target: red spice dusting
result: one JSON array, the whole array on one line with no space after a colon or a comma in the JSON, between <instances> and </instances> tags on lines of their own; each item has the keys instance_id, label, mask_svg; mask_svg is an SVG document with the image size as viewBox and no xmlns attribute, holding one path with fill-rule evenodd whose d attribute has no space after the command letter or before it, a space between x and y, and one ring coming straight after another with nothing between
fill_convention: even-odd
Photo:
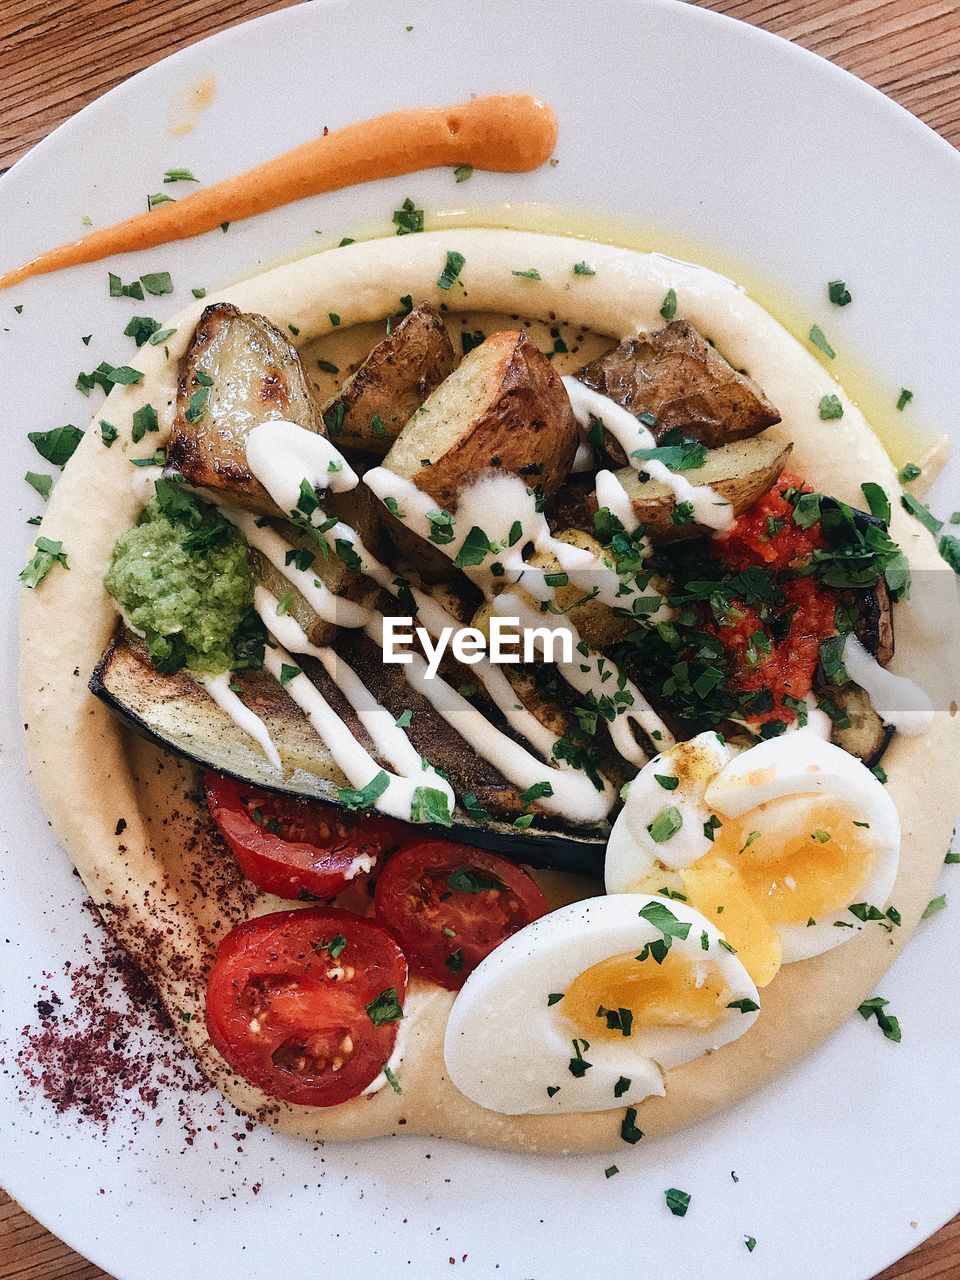
<instances>
[{"instance_id":1,"label":"red spice dusting","mask_svg":"<svg viewBox=\"0 0 960 1280\"><path fill-rule=\"evenodd\" d=\"M40 1025L24 1025L15 1060L25 1080L44 1095L59 1114L72 1113L106 1131L121 1113L141 1122L157 1105L164 1091L175 1089L181 1093L180 1118L188 1135L193 1123L186 1097L210 1090L177 1037L155 992L127 954L101 927L95 936L84 935L85 962L78 965L67 961L62 972L65 997L52 990L53 974L45 974L36 1006Z\"/></svg>"},{"instance_id":2,"label":"red spice dusting","mask_svg":"<svg viewBox=\"0 0 960 1280\"><path fill-rule=\"evenodd\" d=\"M812 689L822 641L835 633L836 593L809 578L779 577L804 565L814 550L827 545L819 522L803 529L792 520L793 508L783 495L788 489L810 490L800 477L785 472L777 485L737 519L729 532L713 540L712 552L737 572L760 566L778 575L778 585L788 603L781 612L781 621L789 614L786 633L775 639L755 608L740 602L736 613L722 627L712 620L706 626L718 636L727 650L735 654L734 682L740 690L770 690L774 703L769 711L750 718L758 724L777 719L790 723L796 719L796 711L784 703L784 698L801 699Z\"/></svg>"}]
</instances>

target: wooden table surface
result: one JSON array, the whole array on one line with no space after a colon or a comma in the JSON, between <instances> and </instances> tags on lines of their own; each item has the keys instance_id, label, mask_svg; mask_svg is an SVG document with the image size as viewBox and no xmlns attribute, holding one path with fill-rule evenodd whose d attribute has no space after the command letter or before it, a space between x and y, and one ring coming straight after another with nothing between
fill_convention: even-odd
<instances>
[{"instance_id":1,"label":"wooden table surface","mask_svg":"<svg viewBox=\"0 0 960 1280\"><path fill-rule=\"evenodd\" d=\"M0 0L0 173L67 117L130 75L175 50L240 21L289 6L297 0L152 0L149 6L124 0ZM700 0L706 6L779 33L827 57L889 94L954 144L960 147L960 0L708 0ZM100 1280L106 1274L74 1253L0 1192L0 1280ZM877 1280L946 1280L960 1276L960 1216Z\"/></svg>"}]
</instances>

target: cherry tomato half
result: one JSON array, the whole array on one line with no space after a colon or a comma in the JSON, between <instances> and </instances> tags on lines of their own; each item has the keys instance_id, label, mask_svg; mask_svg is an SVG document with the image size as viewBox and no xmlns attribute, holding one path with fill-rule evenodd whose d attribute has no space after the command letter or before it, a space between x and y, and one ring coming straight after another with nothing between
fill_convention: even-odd
<instances>
[{"instance_id":1,"label":"cherry tomato half","mask_svg":"<svg viewBox=\"0 0 960 1280\"><path fill-rule=\"evenodd\" d=\"M396 935L413 969L449 989L458 989L483 958L508 937L546 912L546 903L540 888L526 872L503 857L439 838L411 844L390 858L380 875L375 894L375 916Z\"/></svg>"},{"instance_id":2,"label":"cherry tomato half","mask_svg":"<svg viewBox=\"0 0 960 1280\"><path fill-rule=\"evenodd\" d=\"M399 846L409 833L409 828L393 819L353 815L334 805L263 791L210 771L205 778L208 808L245 874L260 890L287 898L306 896L332 898L357 876L370 871L382 853Z\"/></svg>"},{"instance_id":3,"label":"cherry tomato half","mask_svg":"<svg viewBox=\"0 0 960 1280\"><path fill-rule=\"evenodd\" d=\"M374 922L346 912L321 907L289 910L253 918L232 929L221 944L207 984L206 1024L212 1043L234 1071L272 1096L293 1104L326 1107L357 1097L376 1078L393 1051L406 986L407 966L403 953L388 932Z\"/></svg>"}]
</instances>

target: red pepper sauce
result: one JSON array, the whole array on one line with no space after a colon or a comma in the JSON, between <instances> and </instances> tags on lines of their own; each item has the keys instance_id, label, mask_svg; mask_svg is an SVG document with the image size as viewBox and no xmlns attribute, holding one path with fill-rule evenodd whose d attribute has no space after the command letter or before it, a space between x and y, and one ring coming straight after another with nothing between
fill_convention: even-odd
<instances>
[{"instance_id":1,"label":"red pepper sauce","mask_svg":"<svg viewBox=\"0 0 960 1280\"><path fill-rule=\"evenodd\" d=\"M712 621L708 627L734 656L733 683L741 691L768 689L774 701L771 710L750 718L759 723L780 719L791 724L796 718L796 711L784 703L784 698L801 699L812 689L821 642L835 633L836 593L808 577L792 578L788 572L805 566L814 550L826 545L819 521L805 528L794 523L792 505L783 495L789 489L809 490L800 477L784 473L776 487L740 516L728 532L714 539L711 552L736 573L755 566L772 570L787 604L778 610L777 627L763 621L757 609L739 602L725 626Z\"/></svg>"}]
</instances>

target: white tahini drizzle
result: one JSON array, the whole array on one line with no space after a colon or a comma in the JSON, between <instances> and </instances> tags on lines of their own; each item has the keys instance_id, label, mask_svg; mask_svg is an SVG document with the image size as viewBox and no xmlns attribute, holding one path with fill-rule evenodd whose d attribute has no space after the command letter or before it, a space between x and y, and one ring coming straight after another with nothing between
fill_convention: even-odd
<instances>
[{"instance_id":1,"label":"white tahini drizzle","mask_svg":"<svg viewBox=\"0 0 960 1280\"><path fill-rule=\"evenodd\" d=\"M206 690L215 703L230 716L239 727L260 745L270 763L277 772L282 772L281 760L267 728L262 719L245 705L236 692L229 687L232 681L232 673L228 672L214 676L196 676L197 680Z\"/></svg>"},{"instance_id":2,"label":"white tahini drizzle","mask_svg":"<svg viewBox=\"0 0 960 1280\"><path fill-rule=\"evenodd\" d=\"M448 783L422 761L405 734L350 667L332 648L313 645L296 619L284 612L278 615L276 597L261 585L255 589L255 608L279 647L266 649L265 668L279 680L284 665L296 666L289 653L307 654L318 660L354 708L375 744L376 753L396 769L375 805L381 811L409 820L416 787L425 785L443 792L452 808L453 793ZM540 807L572 822L594 823L605 817L615 803L616 791L608 782L599 790L588 777L565 762L546 763L491 724L480 711L442 679L425 680L426 663L415 653L413 662L402 668L407 681L421 692L474 749L521 789L548 781L554 794L539 799ZM339 454L327 440L319 450L298 438L310 434L290 423L273 421L254 428L247 463L278 505L296 510L303 480L315 488L334 487L329 478L336 477L340 492L356 485L358 477L345 465L337 466ZM302 671L284 682L285 691L297 702L353 786L361 788L381 771L378 762L362 747L317 688ZM516 695L502 671L485 660L471 669L512 726L549 761L556 736L527 709L518 705ZM299 570L284 563L289 546L280 536L239 512L227 512L247 538L300 590ZM397 575L371 555L354 529L340 521L322 535L331 546L339 539L350 544L360 559L361 572L393 594L399 594ZM428 594L410 587L418 610L417 621L435 635L459 622ZM378 643L382 643L382 614L334 597L326 603L315 585L306 598L338 609L349 603L355 620ZM308 519L318 529L327 517L318 508ZM235 720L246 710L240 702ZM563 543L566 553L577 551Z\"/></svg>"},{"instance_id":3,"label":"white tahini drizzle","mask_svg":"<svg viewBox=\"0 0 960 1280\"><path fill-rule=\"evenodd\" d=\"M694 521L717 532L729 528L733 521L732 507L709 485L694 485L684 476L671 471L659 460L642 461L634 456L637 451L656 447L656 438L634 415L608 397L568 375L562 379L579 425L586 432L593 418L599 419L625 452L629 466L661 482L671 490L677 503L690 503ZM631 501L621 483L613 473L605 472L605 486L609 494L616 485L623 497L614 498L619 508Z\"/></svg>"},{"instance_id":4,"label":"white tahini drizzle","mask_svg":"<svg viewBox=\"0 0 960 1280\"><path fill-rule=\"evenodd\" d=\"M846 636L842 655L843 663L850 678L867 693L874 708L884 722L906 736L918 736L928 731L933 721L933 704L928 694L912 681L885 670L867 650L852 632Z\"/></svg>"}]
</instances>

